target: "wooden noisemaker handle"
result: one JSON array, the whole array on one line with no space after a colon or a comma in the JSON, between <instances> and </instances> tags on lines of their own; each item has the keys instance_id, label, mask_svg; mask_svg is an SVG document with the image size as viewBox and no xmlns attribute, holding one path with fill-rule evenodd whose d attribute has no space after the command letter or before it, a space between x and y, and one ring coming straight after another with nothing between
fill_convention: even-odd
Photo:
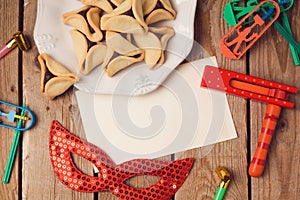
<instances>
[{"instance_id":1,"label":"wooden noisemaker handle","mask_svg":"<svg viewBox=\"0 0 300 200\"><path fill-rule=\"evenodd\" d=\"M267 156L269 146L271 142L274 131L276 128L277 122L281 111L281 107L273 104L268 104L265 115L262 128L257 148L251 163L248 171L249 175L253 177L257 177L261 176L264 170L265 163Z\"/></svg>"}]
</instances>

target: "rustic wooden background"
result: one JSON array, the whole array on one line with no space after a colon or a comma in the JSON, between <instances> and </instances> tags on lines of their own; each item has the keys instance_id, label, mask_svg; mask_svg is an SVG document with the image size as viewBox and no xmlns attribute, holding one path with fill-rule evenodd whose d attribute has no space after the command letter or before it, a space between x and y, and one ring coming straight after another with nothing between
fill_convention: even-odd
<instances>
[{"instance_id":1,"label":"rustic wooden background","mask_svg":"<svg viewBox=\"0 0 300 200\"><path fill-rule=\"evenodd\" d=\"M0 60L0 82L1 86L0 99L16 104L26 103L30 109L34 111L37 117L37 122L34 128L24 133L19 147L10 182L8 185L0 184L0 199L6 200L17 199L75 199L118 199L109 193L102 193L96 194L75 192L62 185L54 174L50 163L48 146L49 126L53 118L57 119L72 132L75 130L75 121L72 116L77 109L72 103L72 91L54 101L47 100L40 92L40 70L37 61L38 52L33 40L33 35L37 6L37 0L0 0L0 26L1 32L0 43L4 44L17 30L22 30L30 39L32 46L31 50L23 53L16 49ZM297 105L295 109L283 110L269 153L265 171L261 178L250 178L247 174L248 165L255 150L266 107L265 104L247 100L239 97L228 96L228 99L239 138L209 147L194 150L174 155L175 159L190 156L197 158L193 168L185 183L173 198L176 200L213 199L219 180L214 170L219 165L225 166L233 175L233 179L226 194L224 199L265 199L300 199L300 137L298 132L300 127L299 95L298 94L289 99ZM220 67L300 87L300 83L296 80L300 77L300 67L295 67L286 41L273 26L251 49L248 54L238 61L231 61L223 57L220 53L218 43L219 39L229 28L222 18L222 11L227 1L219 0L198 0L197 5L197 10L195 18L195 41L202 45L210 55L216 55ZM0 177L2 180L14 132L0 127ZM296 40L300 41L300 3L296 0L294 5L288 14ZM140 187L150 185L156 178L140 177L130 180L131 185ZM76 163L85 173L93 175L92 167L88 162L75 156ZM76 133L79 137L84 137L84 133Z\"/></svg>"}]
</instances>

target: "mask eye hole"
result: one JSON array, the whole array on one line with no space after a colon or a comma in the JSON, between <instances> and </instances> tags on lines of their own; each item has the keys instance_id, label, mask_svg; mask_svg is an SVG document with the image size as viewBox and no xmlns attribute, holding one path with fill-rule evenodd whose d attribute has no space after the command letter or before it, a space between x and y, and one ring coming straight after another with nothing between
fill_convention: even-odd
<instances>
[{"instance_id":1,"label":"mask eye hole","mask_svg":"<svg viewBox=\"0 0 300 200\"><path fill-rule=\"evenodd\" d=\"M94 173L93 166L95 166L91 163L92 162L88 160L83 157L80 156L76 154L71 152L70 154L74 164L78 170L82 172L82 173L90 176L94 176L95 175Z\"/></svg>"},{"instance_id":2,"label":"mask eye hole","mask_svg":"<svg viewBox=\"0 0 300 200\"><path fill-rule=\"evenodd\" d=\"M157 176L145 175L139 175L132 177L128 178L125 182L125 184L131 187L139 189L143 188L147 188L151 186L156 184L158 180L162 177Z\"/></svg>"}]
</instances>

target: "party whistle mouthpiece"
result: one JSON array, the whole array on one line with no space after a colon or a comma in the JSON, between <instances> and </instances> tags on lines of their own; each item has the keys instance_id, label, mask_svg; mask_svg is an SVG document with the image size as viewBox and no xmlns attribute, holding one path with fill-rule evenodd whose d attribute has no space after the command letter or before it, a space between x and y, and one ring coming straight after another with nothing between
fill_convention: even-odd
<instances>
[{"instance_id":1,"label":"party whistle mouthpiece","mask_svg":"<svg viewBox=\"0 0 300 200\"><path fill-rule=\"evenodd\" d=\"M223 167L219 166L216 168L216 172L221 180L221 181L217 189L216 193L214 197L214 200L222 200L228 186L231 178L230 173Z\"/></svg>"},{"instance_id":2,"label":"party whistle mouthpiece","mask_svg":"<svg viewBox=\"0 0 300 200\"><path fill-rule=\"evenodd\" d=\"M3 57L13 49L18 46L21 51L25 51L29 49L30 48L30 44L29 43L26 39L26 38L22 32L16 32L10 40L4 45L0 48L0 58L2 58Z\"/></svg>"}]
</instances>

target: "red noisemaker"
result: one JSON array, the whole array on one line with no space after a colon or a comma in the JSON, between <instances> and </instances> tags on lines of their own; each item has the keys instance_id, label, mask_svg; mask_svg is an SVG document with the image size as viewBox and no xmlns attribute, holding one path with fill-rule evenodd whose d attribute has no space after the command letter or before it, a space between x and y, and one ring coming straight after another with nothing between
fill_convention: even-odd
<instances>
[{"instance_id":1,"label":"red noisemaker","mask_svg":"<svg viewBox=\"0 0 300 200\"><path fill-rule=\"evenodd\" d=\"M256 100L267 103L267 107L257 148L249 168L248 173L253 177L258 177L262 175L264 168L269 146L282 108L293 108L294 104L288 101L288 93L295 94L297 93L297 88L295 87L251 76L239 73L210 66L206 66L204 72L200 86L221 91L231 94L241 96L247 98Z\"/></svg>"},{"instance_id":2,"label":"red noisemaker","mask_svg":"<svg viewBox=\"0 0 300 200\"><path fill-rule=\"evenodd\" d=\"M260 2L257 6L242 19L237 24L237 25L230 29L220 40L220 49L222 54L226 57L232 59L240 59L246 52L269 28L272 24L276 21L280 14L280 8L277 2L270 0L266 0Z\"/></svg>"}]
</instances>

